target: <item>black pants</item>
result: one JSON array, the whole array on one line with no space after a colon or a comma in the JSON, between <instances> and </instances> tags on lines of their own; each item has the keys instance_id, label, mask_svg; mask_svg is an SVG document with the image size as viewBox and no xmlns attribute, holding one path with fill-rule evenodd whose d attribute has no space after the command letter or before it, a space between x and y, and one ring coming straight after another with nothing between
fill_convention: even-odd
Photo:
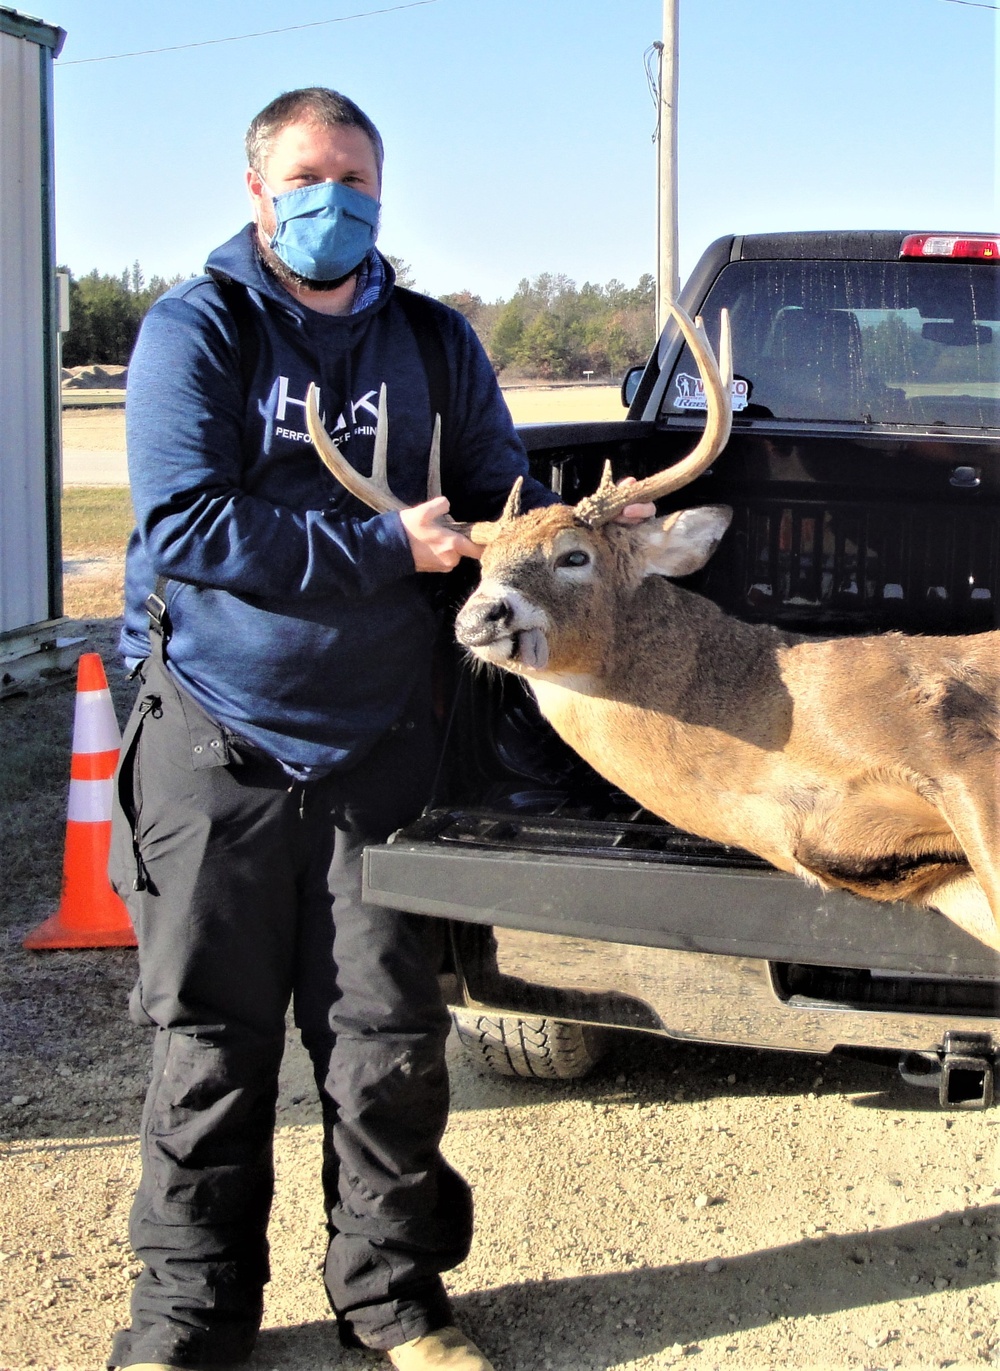
<instances>
[{"instance_id":1,"label":"black pants","mask_svg":"<svg viewBox=\"0 0 1000 1371\"><path fill-rule=\"evenodd\" d=\"M289 999L312 1062L324 1112L323 1184L330 1236L324 1280L344 1341L386 1349L451 1321L440 1273L465 1259L473 1232L470 1191L438 1151L449 1104L444 1052L448 1021L435 974L439 961L425 920L360 902L361 849L417 815L429 790L435 747L425 693L357 769L309 783L293 783L275 762L234 742L178 688L158 660L150 658L123 743L112 839L111 880L127 900L139 941L139 976L130 1009L137 1022L156 1025L153 1070L142 1121L142 1177L132 1210L129 1236L145 1267L133 1288L131 1328L117 1334L110 1365L152 1360L187 1365L239 1362L252 1350L269 1273L266 1231L273 1186L272 1150L278 1075Z\"/></svg>"}]
</instances>

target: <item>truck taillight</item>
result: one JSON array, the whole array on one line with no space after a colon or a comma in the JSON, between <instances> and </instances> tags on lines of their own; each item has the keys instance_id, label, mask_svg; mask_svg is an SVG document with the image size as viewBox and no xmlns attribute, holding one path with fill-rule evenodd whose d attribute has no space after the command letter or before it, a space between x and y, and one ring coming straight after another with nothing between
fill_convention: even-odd
<instances>
[{"instance_id":1,"label":"truck taillight","mask_svg":"<svg viewBox=\"0 0 1000 1371\"><path fill-rule=\"evenodd\" d=\"M994 261L1000 264L1000 237L948 235L940 234L917 234L908 236L903 240L899 257L936 258Z\"/></svg>"}]
</instances>

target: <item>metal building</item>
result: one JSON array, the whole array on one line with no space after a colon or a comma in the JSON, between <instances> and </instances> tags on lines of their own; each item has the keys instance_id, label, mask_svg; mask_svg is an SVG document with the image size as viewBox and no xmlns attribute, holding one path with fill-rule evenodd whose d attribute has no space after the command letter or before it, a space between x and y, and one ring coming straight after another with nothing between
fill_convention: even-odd
<instances>
[{"instance_id":1,"label":"metal building","mask_svg":"<svg viewBox=\"0 0 1000 1371\"><path fill-rule=\"evenodd\" d=\"M75 659L74 646L59 636L62 629L60 390L58 335L59 305L55 276L52 112L53 61L66 37L62 29L0 6L0 415L0 666L0 696L49 667L65 667Z\"/></svg>"}]
</instances>

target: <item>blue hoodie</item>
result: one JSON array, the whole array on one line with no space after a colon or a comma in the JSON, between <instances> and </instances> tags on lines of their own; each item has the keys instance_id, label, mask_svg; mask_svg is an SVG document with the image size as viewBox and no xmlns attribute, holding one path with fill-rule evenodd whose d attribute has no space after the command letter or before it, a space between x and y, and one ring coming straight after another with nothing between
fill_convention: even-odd
<instances>
[{"instance_id":1,"label":"blue hoodie","mask_svg":"<svg viewBox=\"0 0 1000 1371\"><path fill-rule=\"evenodd\" d=\"M296 771L318 774L355 763L398 718L417 679L428 670L436 627L398 513L377 515L346 492L321 463L305 431L304 400L310 381L319 385L325 425L354 467L371 472L378 390L387 382L390 489L408 505L424 501L433 418L421 353L394 291L391 266L376 303L349 315L325 316L300 304L262 267L251 224L211 255L208 268L244 285L260 330L254 379L245 394L236 325L210 275L185 282L160 298L146 316L129 368L126 442L136 527L127 552L123 655L142 658L150 651L144 602L159 575L168 579L169 669L212 718ZM450 403L442 461L442 487L458 519L495 518L517 476L527 474L527 461L485 353L463 316L430 300L447 358ZM554 494L528 477L523 508L551 502Z\"/></svg>"}]
</instances>

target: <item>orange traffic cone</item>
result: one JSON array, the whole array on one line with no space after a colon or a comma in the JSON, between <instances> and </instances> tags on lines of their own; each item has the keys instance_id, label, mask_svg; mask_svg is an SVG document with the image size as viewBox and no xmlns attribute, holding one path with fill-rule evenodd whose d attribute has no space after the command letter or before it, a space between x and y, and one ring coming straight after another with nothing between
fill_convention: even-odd
<instances>
[{"instance_id":1,"label":"orange traffic cone","mask_svg":"<svg viewBox=\"0 0 1000 1371\"><path fill-rule=\"evenodd\" d=\"M107 874L111 826L113 777L121 746L121 736L100 655L88 652L79 659L62 892L59 909L24 938L23 946L30 950L98 947L135 946L136 940L124 903L112 890Z\"/></svg>"}]
</instances>

